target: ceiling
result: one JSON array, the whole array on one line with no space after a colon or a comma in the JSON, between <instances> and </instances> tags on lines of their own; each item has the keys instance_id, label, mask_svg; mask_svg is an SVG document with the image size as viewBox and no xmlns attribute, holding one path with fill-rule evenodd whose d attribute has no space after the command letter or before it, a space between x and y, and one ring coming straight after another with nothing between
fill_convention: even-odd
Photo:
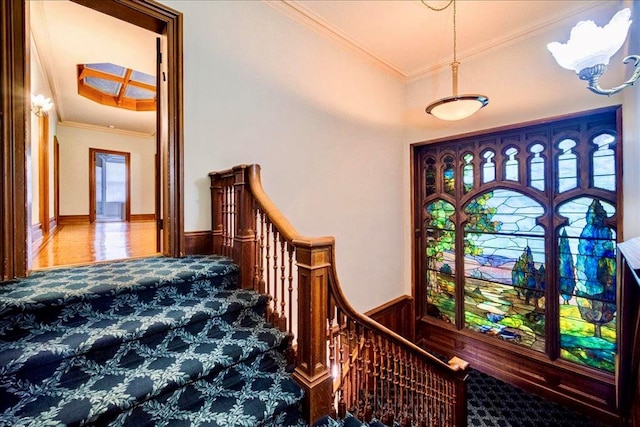
<instances>
[{"instance_id":1,"label":"ceiling","mask_svg":"<svg viewBox=\"0 0 640 427\"><path fill-rule=\"evenodd\" d=\"M94 125L151 134L155 133L155 112L134 112L101 105L77 95L76 64L109 62L155 75L155 34L68 1L31 1L32 32L45 74L53 91L53 102L61 122ZM453 6L439 12L431 10L419 0L304 0L264 1L286 16L332 40L348 50L402 81L420 78L451 63L453 47ZM604 5L608 1L458 0L456 4L457 54L459 60L482 54L556 24L567 18ZM450 0L425 0L430 7L441 8Z\"/></svg>"}]
</instances>

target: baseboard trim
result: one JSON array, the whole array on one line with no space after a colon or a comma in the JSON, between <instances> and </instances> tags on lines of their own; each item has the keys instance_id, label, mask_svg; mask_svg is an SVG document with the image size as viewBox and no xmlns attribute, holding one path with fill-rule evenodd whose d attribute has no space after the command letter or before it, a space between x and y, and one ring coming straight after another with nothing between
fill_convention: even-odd
<instances>
[{"instance_id":1,"label":"baseboard trim","mask_svg":"<svg viewBox=\"0 0 640 427\"><path fill-rule=\"evenodd\" d=\"M60 215L59 218L59 225L80 224L89 223L89 216L88 214L86 215Z\"/></svg>"},{"instance_id":2,"label":"baseboard trim","mask_svg":"<svg viewBox=\"0 0 640 427\"><path fill-rule=\"evenodd\" d=\"M213 245L212 232L208 230L206 231L198 231L186 232L184 233L185 243L185 255L207 255L213 253Z\"/></svg>"},{"instance_id":3,"label":"baseboard trim","mask_svg":"<svg viewBox=\"0 0 640 427\"><path fill-rule=\"evenodd\" d=\"M145 221L155 221L155 214L131 214L130 217L130 221L132 222Z\"/></svg>"}]
</instances>

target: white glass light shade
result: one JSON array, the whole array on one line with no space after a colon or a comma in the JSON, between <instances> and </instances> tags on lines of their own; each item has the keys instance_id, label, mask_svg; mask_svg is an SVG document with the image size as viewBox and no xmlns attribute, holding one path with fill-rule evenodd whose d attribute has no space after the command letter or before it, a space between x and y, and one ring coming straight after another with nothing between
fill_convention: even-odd
<instances>
[{"instance_id":1,"label":"white glass light shade","mask_svg":"<svg viewBox=\"0 0 640 427\"><path fill-rule=\"evenodd\" d=\"M32 106L32 111L37 115L41 115L45 112L49 111L53 107L53 103L52 103L50 98L46 98L41 94L36 96L31 94Z\"/></svg>"},{"instance_id":2,"label":"white glass light shade","mask_svg":"<svg viewBox=\"0 0 640 427\"><path fill-rule=\"evenodd\" d=\"M459 95L440 99L426 107L426 112L441 120L446 120L450 121L461 120L469 117L488 104L488 98L482 95L477 95Z\"/></svg>"},{"instance_id":3,"label":"white glass light shade","mask_svg":"<svg viewBox=\"0 0 640 427\"><path fill-rule=\"evenodd\" d=\"M593 67L599 64L608 65L610 59L623 45L632 21L630 20L631 10L627 8L616 13L607 25L601 28L592 21L581 21L572 28L569 41L565 44L557 42L548 43L547 47L561 67L578 72L586 68Z\"/></svg>"}]
</instances>

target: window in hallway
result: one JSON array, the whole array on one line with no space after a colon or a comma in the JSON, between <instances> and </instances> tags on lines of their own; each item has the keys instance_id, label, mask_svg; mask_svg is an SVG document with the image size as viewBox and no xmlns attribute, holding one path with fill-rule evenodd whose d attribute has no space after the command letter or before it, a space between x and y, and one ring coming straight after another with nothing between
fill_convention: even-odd
<instances>
[{"instance_id":1,"label":"window in hallway","mask_svg":"<svg viewBox=\"0 0 640 427\"><path fill-rule=\"evenodd\" d=\"M427 322L444 322L464 334L472 334L535 358L543 356L609 372L615 370L616 336L616 245L621 229L620 194L620 147L615 109L611 108L566 118L415 146L414 212L417 237L416 254L417 305Z\"/></svg>"}]
</instances>

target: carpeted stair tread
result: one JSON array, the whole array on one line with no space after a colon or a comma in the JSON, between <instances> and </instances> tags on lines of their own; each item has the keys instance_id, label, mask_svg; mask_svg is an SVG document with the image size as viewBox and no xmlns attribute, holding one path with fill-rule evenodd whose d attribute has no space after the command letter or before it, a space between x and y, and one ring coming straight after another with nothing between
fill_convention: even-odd
<instances>
[{"instance_id":1,"label":"carpeted stair tread","mask_svg":"<svg viewBox=\"0 0 640 427\"><path fill-rule=\"evenodd\" d=\"M250 290L238 289L238 268L228 258L213 256L195 256L178 259L158 257L44 271L18 282L0 284L0 426L83 425L145 425L304 426L299 416L302 391L285 368L284 351L289 343L287 335L264 320L269 298Z\"/></svg>"},{"instance_id":2,"label":"carpeted stair tread","mask_svg":"<svg viewBox=\"0 0 640 427\"><path fill-rule=\"evenodd\" d=\"M252 360L267 351L278 348L284 341L285 336L265 322L263 317L254 313L249 313L233 325L213 318L196 334L180 329L168 330L160 342L146 343L139 341L130 341L109 351L105 358L103 354L84 355L66 359L43 372L21 371L21 375L0 375L0 407L4 413L0 418L0 425L3 419L11 425L33 420L40 422L51 417L73 424L89 421L108 412L121 411L162 393L166 393L207 376L211 377L243 361ZM4 407L6 403L20 399L19 403L10 408ZM68 413L75 413L86 418L73 419Z\"/></svg>"},{"instance_id":3,"label":"carpeted stair tread","mask_svg":"<svg viewBox=\"0 0 640 427\"><path fill-rule=\"evenodd\" d=\"M192 383L185 387L168 392L147 401L124 412L113 419L100 418L98 424L103 425L140 427L145 426L222 426L226 427L243 426L280 426L303 425L299 421L299 403L302 396L302 390L290 377L281 354L275 350L262 354L251 360L235 365L224 371L212 376L208 376Z\"/></svg>"},{"instance_id":4,"label":"carpeted stair tread","mask_svg":"<svg viewBox=\"0 0 640 427\"><path fill-rule=\"evenodd\" d=\"M142 298L147 293L152 295L155 289L168 285L188 285L203 279L221 278L221 286L231 290L236 286L234 274L238 272L238 268L229 258L212 255L210 256L193 256L178 258L157 257L96 264L78 267L55 269L37 272L25 279L0 284L0 314L4 317L14 313L33 311L67 305L79 301L93 301L94 309L99 305L100 300L124 293L136 293Z\"/></svg>"},{"instance_id":5,"label":"carpeted stair tread","mask_svg":"<svg viewBox=\"0 0 640 427\"><path fill-rule=\"evenodd\" d=\"M240 290L218 290L214 297L199 299L195 297L173 297L175 305L166 306L152 302L139 304L132 295L121 295L115 298L112 310L105 312L95 312L88 310L82 314L83 322L77 322L77 312L70 316L76 319L71 325L67 325L64 318L51 324L32 324L29 333L16 341L0 342L0 379L5 375L35 366L42 368L49 364L58 364L62 359L90 352L98 354L108 348L115 348L133 340L142 340L152 342L158 339L154 336L176 328L197 329L209 319L218 318L229 323L234 322L243 311L249 310L262 315L266 306L267 298L252 291ZM124 316L118 309L123 306L129 307Z\"/></svg>"}]
</instances>

